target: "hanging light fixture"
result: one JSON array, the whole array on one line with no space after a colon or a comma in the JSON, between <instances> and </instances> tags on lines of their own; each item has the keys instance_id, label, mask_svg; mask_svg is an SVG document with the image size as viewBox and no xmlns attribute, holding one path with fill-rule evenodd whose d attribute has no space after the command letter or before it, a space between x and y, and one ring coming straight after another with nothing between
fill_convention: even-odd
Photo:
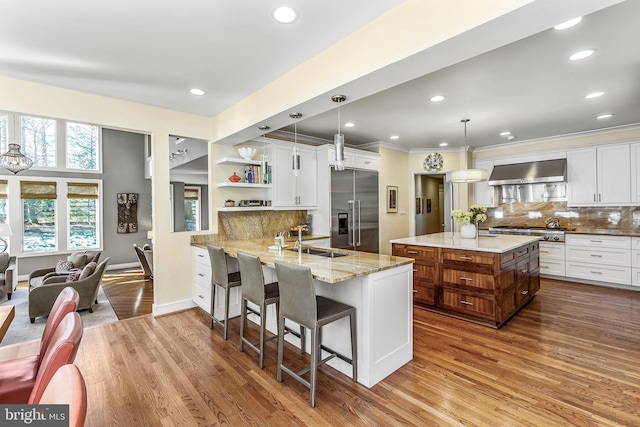
<instances>
[{"instance_id":1,"label":"hanging light fixture","mask_svg":"<svg viewBox=\"0 0 640 427\"><path fill-rule=\"evenodd\" d=\"M15 143L9 143L8 146L8 151L0 156L0 167L8 170L16 174L21 171L28 169L33 165L33 160L29 158L25 155L21 153L20 149L20 145Z\"/></svg>"},{"instance_id":2,"label":"hanging light fixture","mask_svg":"<svg viewBox=\"0 0 640 427\"><path fill-rule=\"evenodd\" d=\"M335 166L335 171L340 171L344 170L344 146L345 140L344 135L340 133L340 127L341 123L340 116L340 107L338 107L338 133L334 135ZM344 102L346 99L345 95L338 94L331 97L331 101L338 103Z\"/></svg>"},{"instance_id":3,"label":"hanging light fixture","mask_svg":"<svg viewBox=\"0 0 640 427\"><path fill-rule=\"evenodd\" d=\"M289 115L292 119L296 120L294 123L294 145L292 153L292 170L294 176L298 176L300 172L300 158L299 149L297 144L297 120L302 117L302 113L290 113Z\"/></svg>"},{"instance_id":4,"label":"hanging light fixture","mask_svg":"<svg viewBox=\"0 0 640 427\"><path fill-rule=\"evenodd\" d=\"M446 174L447 181L453 183L470 183L483 181L487 181L487 171L484 169L467 169L467 154L468 150L467 141L467 124L471 119L462 119L461 122L464 123L464 140L465 144L464 153L464 162L465 168L451 171Z\"/></svg>"}]
</instances>

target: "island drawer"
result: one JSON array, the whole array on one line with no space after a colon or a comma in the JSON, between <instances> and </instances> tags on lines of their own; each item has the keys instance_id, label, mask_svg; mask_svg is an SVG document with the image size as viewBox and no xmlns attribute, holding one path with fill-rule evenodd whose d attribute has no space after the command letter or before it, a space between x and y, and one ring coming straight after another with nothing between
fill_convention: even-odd
<instances>
[{"instance_id":1,"label":"island drawer","mask_svg":"<svg viewBox=\"0 0 640 427\"><path fill-rule=\"evenodd\" d=\"M494 297L489 295L480 295L463 291L458 289L452 289L443 287L443 297L442 306L443 308L470 315L475 317L479 317L494 321L496 318L496 302Z\"/></svg>"},{"instance_id":2,"label":"island drawer","mask_svg":"<svg viewBox=\"0 0 640 427\"><path fill-rule=\"evenodd\" d=\"M211 268L204 264L197 262L193 262L193 267L194 281L198 283L206 284L210 285L211 281Z\"/></svg>"},{"instance_id":3,"label":"island drawer","mask_svg":"<svg viewBox=\"0 0 640 427\"><path fill-rule=\"evenodd\" d=\"M211 285L205 285L198 283L193 286L193 293L192 298L195 303L206 312L211 315Z\"/></svg>"},{"instance_id":4,"label":"island drawer","mask_svg":"<svg viewBox=\"0 0 640 427\"><path fill-rule=\"evenodd\" d=\"M495 290L495 279L493 275L480 273L476 272L453 269L445 267L443 270L443 284L451 284L461 286L478 288L484 290Z\"/></svg>"},{"instance_id":5,"label":"island drawer","mask_svg":"<svg viewBox=\"0 0 640 427\"><path fill-rule=\"evenodd\" d=\"M416 259L417 260L428 260L437 261L437 248L421 246L411 245L397 244L393 244L393 255Z\"/></svg>"},{"instance_id":6,"label":"island drawer","mask_svg":"<svg viewBox=\"0 0 640 427\"><path fill-rule=\"evenodd\" d=\"M414 302L422 303L427 305L436 306L437 286L435 284L417 280L414 280L413 284L413 288Z\"/></svg>"},{"instance_id":7,"label":"island drawer","mask_svg":"<svg viewBox=\"0 0 640 427\"><path fill-rule=\"evenodd\" d=\"M417 262L413 264L413 272L414 280L425 280L429 282L436 283L438 280L438 271L437 264L433 263L425 263Z\"/></svg>"},{"instance_id":8,"label":"island drawer","mask_svg":"<svg viewBox=\"0 0 640 427\"><path fill-rule=\"evenodd\" d=\"M442 261L446 264L461 264L476 267L485 267L492 268L498 255L493 253L451 249L442 249Z\"/></svg>"}]
</instances>

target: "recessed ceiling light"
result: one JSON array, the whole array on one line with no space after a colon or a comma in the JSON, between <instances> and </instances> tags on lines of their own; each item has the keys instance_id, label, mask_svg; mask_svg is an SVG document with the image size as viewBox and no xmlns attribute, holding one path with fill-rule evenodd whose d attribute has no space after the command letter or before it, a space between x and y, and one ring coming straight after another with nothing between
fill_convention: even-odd
<instances>
[{"instance_id":1,"label":"recessed ceiling light","mask_svg":"<svg viewBox=\"0 0 640 427\"><path fill-rule=\"evenodd\" d=\"M554 25L554 29L558 30L562 30L570 28L574 26L579 23L582 19L582 17L576 17L578 18L574 18L562 23L555 26Z\"/></svg>"},{"instance_id":2,"label":"recessed ceiling light","mask_svg":"<svg viewBox=\"0 0 640 427\"><path fill-rule=\"evenodd\" d=\"M448 146L448 143L446 142L441 142L439 145L439 146L444 147L444 146Z\"/></svg>"},{"instance_id":3,"label":"recessed ceiling light","mask_svg":"<svg viewBox=\"0 0 640 427\"><path fill-rule=\"evenodd\" d=\"M393 135L389 137L391 138L389 139L395 140L399 139L399 136L397 135Z\"/></svg>"},{"instance_id":4,"label":"recessed ceiling light","mask_svg":"<svg viewBox=\"0 0 640 427\"><path fill-rule=\"evenodd\" d=\"M348 128L354 127L356 125L352 122L346 122L344 126Z\"/></svg>"},{"instance_id":5,"label":"recessed ceiling light","mask_svg":"<svg viewBox=\"0 0 640 427\"><path fill-rule=\"evenodd\" d=\"M587 99L596 98L601 96L604 95L604 92L598 91L599 92L594 92L589 94L584 97Z\"/></svg>"},{"instance_id":6,"label":"recessed ceiling light","mask_svg":"<svg viewBox=\"0 0 640 427\"><path fill-rule=\"evenodd\" d=\"M191 88L189 92L194 95L201 96L207 93L204 90L196 88L193 88L192 90Z\"/></svg>"},{"instance_id":7,"label":"recessed ceiling light","mask_svg":"<svg viewBox=\"0 0 640 427\"><path fill-rule=\"evenodd\" d=\"M445 99L445 96L441 95L436 95L430 98L431 103L432 102L439 102Z\"/></svg>"},{"instance_id":8,"label":"recessed ceiling light","mask_svg":"<svg viewBox=\"0 0 640 427\"><path fill-rule=\"evenodd\" d=\"M507 138L507 140L511 140L510 141L515 139L516 137L513 135L508 135Z\"/></svg>"},{"instance_id":9,"label":"recessed ceiling light","mask_svg":"<svg viewBox=\"0 0 640 427\"><path fill-rule=\"evenodd\" d=\"M296 20L298 16L297 12L292 8L285 6L281 6L283 7L279 7L273 11L273 15L276 20L281 23L290 23Z\"/></svg>"},{"instance_id":10,"label":"recessed ceiling light","mask_svg":"<svg viewBox=\"0 0 640 427\"><path fill-rule=\"evenodd\" d=\"M604 113L606 114L602 114L596 117L598 119L604 119L612 117L615 114L611 113Z\"/></svg>"},{"instance_id":11,"label":"recessed ceiling light","mask_svg":"<svg viewBox=\"0 0 640 427\"><path fill-rule=\"evenodd\" d=\"M587 50L580 51L575 53L568 58L573 61L583 59L588 57L592 55L595 51L595 49L585 49Z\"/></svg>"},{"instance_id":12,"label":"recessed ceiling light","mask_svg":"<svg viewBox=\"0 0 640 427\"><path fill-rule=\"evenodd\" d=\"M501 136L506 136L511 135L511 132L509 131L504 131L499 134Z\"/></svg>"}]
</instances>

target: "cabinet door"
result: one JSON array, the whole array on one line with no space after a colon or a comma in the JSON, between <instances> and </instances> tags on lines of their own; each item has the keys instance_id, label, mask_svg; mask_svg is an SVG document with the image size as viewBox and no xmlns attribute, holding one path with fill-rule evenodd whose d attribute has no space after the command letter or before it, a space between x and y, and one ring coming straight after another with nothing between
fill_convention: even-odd
<instances>
[{"instance_id":1,"label":"cabinet door","mask_svg":"<svg viewBox=\"0 0 640 427\"><path fill-rule=\"evenodd\" d=\"M630 155L629 143L620 145L604 146L598 148L598 203L610 205L625 204L630 203L631 197L631 192L630 188L631 184Z\"/></svg>"},{"instance_id":2,"label":"cabinet door","mask_svg":"<svg viewBox=\"0 0 640 427\"><path fill-rule=\"evenodd\" d=\"M294 192L294 176L292 170L292 146L274 145L273 150L273 165L272 172L273 194L273 200L272 205L275 207L296 207L296 196Z\"/></svg>"},{"instance_id":3,"label":"cabinet door","mask_svg":"<svg viewBox=\"0 0 640 427\"><path fill-rule=\"evenodd\" d=\"M640 203L640 143L634 143L630 145L631 157L631 203Z\"/></svg>"},{"instance_id":4,"label":"cabinet door","mask_svg":"<svg viewBox=\"0 0 640 427\"><path fill-rule=\"evenodd\" d=\"M318 205L318 188L317 165L316 150L300 147L301 165L301 170L296 183L297 206L301 209L315 209Z\"/></svg>"},{"instance_id":5,"label":"cabinet door","mask_svg":"<svg viewBox=\"0 0 640 427\"><path fill-rule=\"evenodd\" d=\"M596 148L577 150L567 152L567 169L568 191L568 204L593 205L597 203L597 170L596 165L597 161Z\"/></svg>"},{"instance_id":6,"label":"cabinet door","mask_svg":"<svg viewBox=\"0 0 640 427\"><path fill-rule=\"evenodd\" d=\"M496 188L487 184L487 180L482 182L473 183L473 196L474 204L487 206L488 207L496 207L498 204L496 193ZM486 169L489 177L493 168L493 161L476 161L474 164L474 169Z\"/></svg>"}]
</instances>

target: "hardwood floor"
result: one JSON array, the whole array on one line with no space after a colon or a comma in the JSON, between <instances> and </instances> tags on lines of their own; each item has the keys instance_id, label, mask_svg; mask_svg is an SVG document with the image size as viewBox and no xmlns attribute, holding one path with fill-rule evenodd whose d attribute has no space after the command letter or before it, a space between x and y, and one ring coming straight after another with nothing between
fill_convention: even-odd
<instances>
[{"instance_id":1,"label":"hardwood floor","mask_svg":"<svg viewBox=\"0 0 640 427\"><path fill-rule=\"evenodd\" d=\"M130 269L124 270L113 270L107 271L103 277L102 284L103 289L117 316L121 320L152 313L153 295L153 280L145 280L142 270Z\"/></svg>"}]
</instances>

